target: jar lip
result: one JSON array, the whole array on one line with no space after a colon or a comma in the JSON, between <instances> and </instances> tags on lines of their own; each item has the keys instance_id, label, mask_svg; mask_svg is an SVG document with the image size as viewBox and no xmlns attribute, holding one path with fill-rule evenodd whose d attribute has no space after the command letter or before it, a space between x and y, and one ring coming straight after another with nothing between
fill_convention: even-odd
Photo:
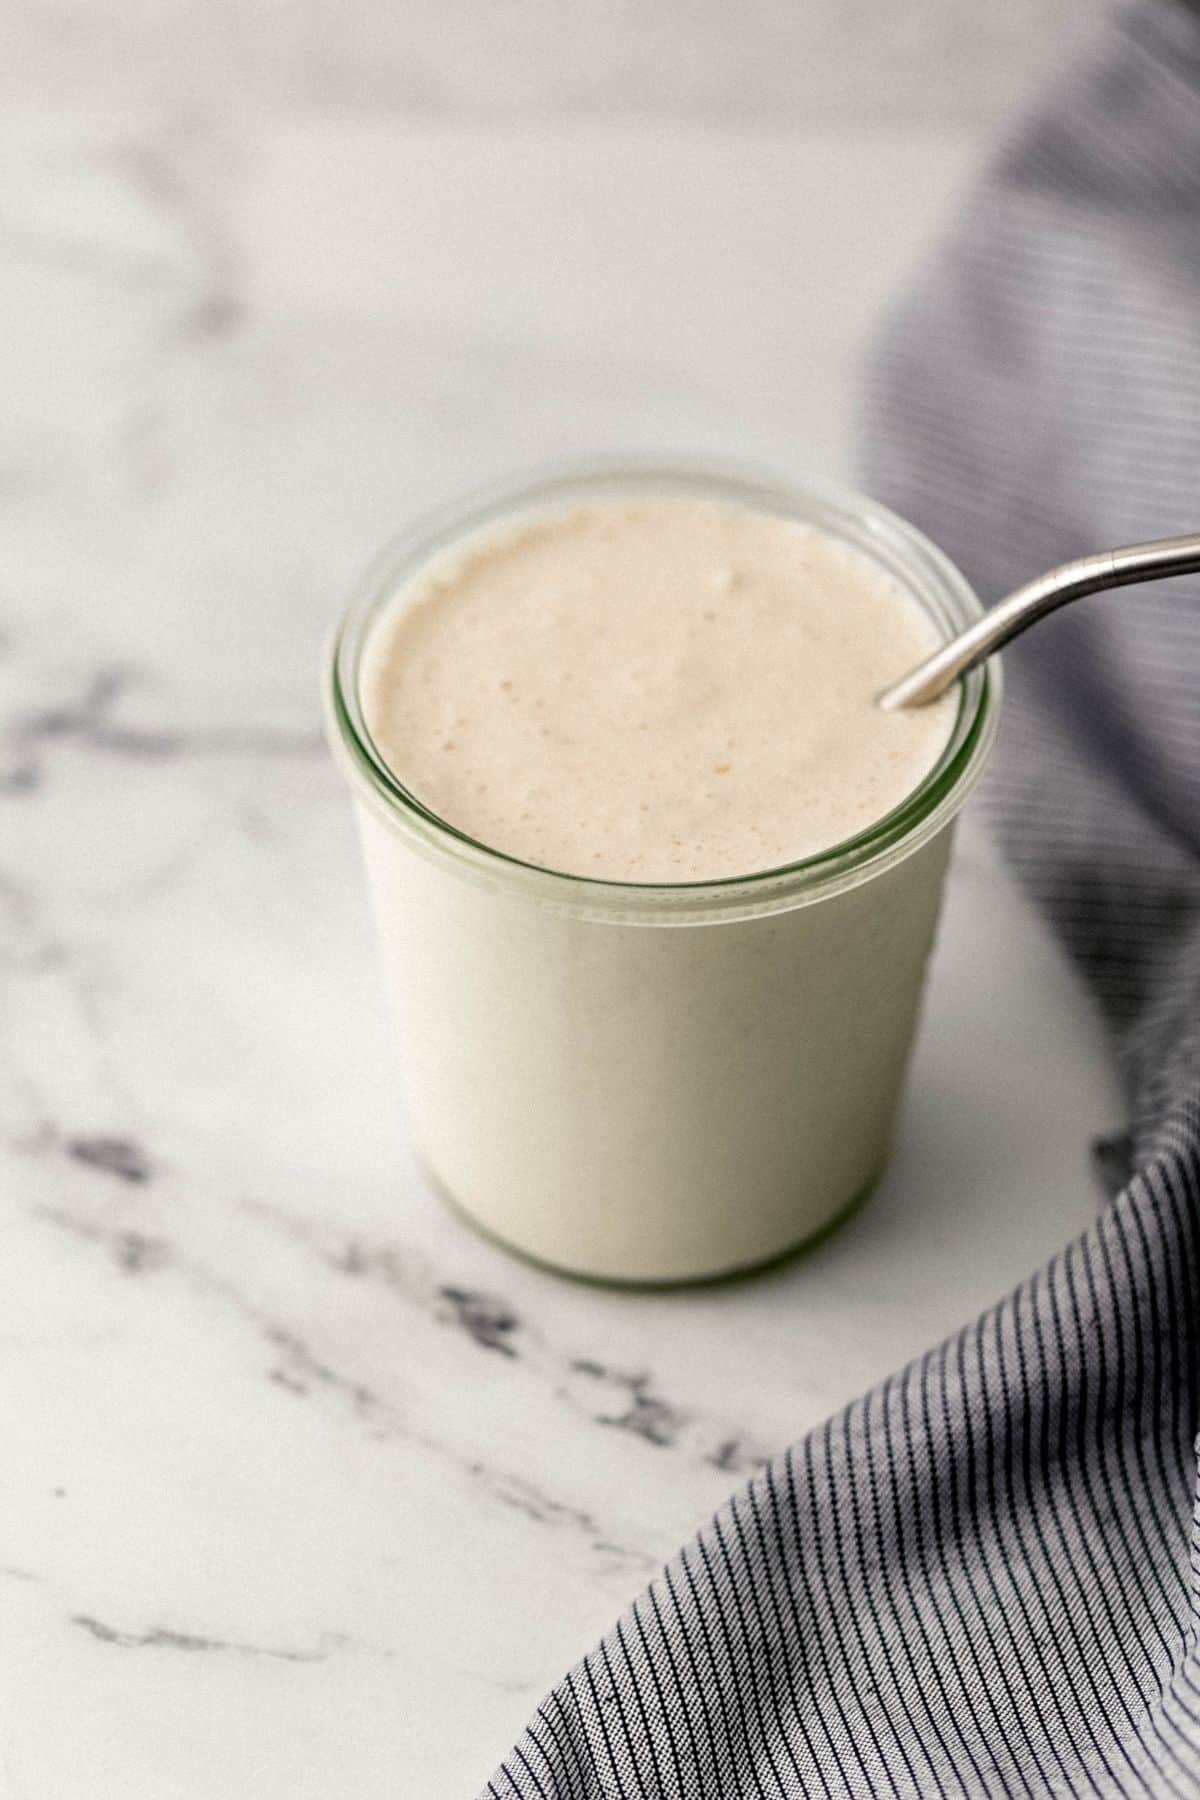
<instances>
[{"instance_id":1,"label":"jar lip","mask_svg":"<svg viewBox=\"0 0 1200 1800\"><path fill-rule=\"evenodd\" d=\"M416 848L452 859L464 875L519 889L542 904L581 915L648 920L725 918L790 909L856 885L913 853L955 815L981 773L996 730L1001 684L997 658L970 673L959 683L959 705L950 737L936 763L900 804L859 833L809 857L750 874L681 883L635 883L559 871L521 860L469 836L426 806L388 767L367 729L360 698L361 655L379 612L409 577L435 555L495 522L549 511L590 498L675 494L747 506L810 522L880 562L950 634L982 615L983 608L962 574L935 545L900 516L848 487L826 481L790 483L751 465L681 457L592 459L561 463L500 481L415 520L374 559L332 635L324 661L323 700L329 746L361 799Z\"/></svg>"}]
</instances>

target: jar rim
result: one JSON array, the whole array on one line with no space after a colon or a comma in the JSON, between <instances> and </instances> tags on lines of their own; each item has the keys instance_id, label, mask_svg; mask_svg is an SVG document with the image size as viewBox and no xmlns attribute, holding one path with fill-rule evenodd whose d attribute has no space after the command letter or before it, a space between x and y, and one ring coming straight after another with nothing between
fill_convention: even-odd
<instances>
[{"instance_id":1,"label":"jar rim","mask_svg":"<svg viewBox=\"0 0 1200 1800\"><path fill-rule=\"evenodd\" d=\"M513 888L558 911L631 922L702 922L788 910L860 884L913 853L950 821L978 780L995 735L1002 685L996 657L960 680L956 720L939 759L902 802L862 831L806 858L752 873L703 881L638 883L564 872L522 860L471 837L425 805L389 768L367 728L359 694L363 652L380 612L409 578L435 556L493 524L599 498L691 497L741 505L808 522L867 554L886 569L949 636L982 615L983 607L962 574L924 534L885 507L845 486L826 482L790 483L750 465L687 458L626 457L566 462L506 479L420 517L393 539L371 564L332 634L325 656L322 689L327 738L334 756L360 799L416 848L451 861L469 878Z\"/></svg>"}]
</instances>

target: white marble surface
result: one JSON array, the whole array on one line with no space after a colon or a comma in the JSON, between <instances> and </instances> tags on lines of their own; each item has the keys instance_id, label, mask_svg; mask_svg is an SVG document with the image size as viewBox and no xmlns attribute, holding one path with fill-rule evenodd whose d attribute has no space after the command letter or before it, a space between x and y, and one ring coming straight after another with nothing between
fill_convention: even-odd
<instances>
[{"instance_id":1,"label":"white marble surface","mask_svg":"<svg viewBox=\"0 0 1200 1800\"><path fill-rule=\"evenodd\" d=\"M1121 1117L1103 1045L1085 999L968 824L955 874L895 1168L872 1204L811 1254L745 1284L662 1297L599 1292L534 1272L472 1236L425 1192L407 1151L346 802L316 734L318 644L355 566L412 509L523 462L586 447L678 447L756 455L788 472L846 469L853 358L864 333L978 154L977 129L944 121L719 123L697 117L433 117L335 98L257 107L212 75L204 107L151 106L145 45L129 68L0 119L0 1217L0 1795L11 1800L294 1800L471 1794L545 1688L753 1463L987 1303L1092 1214L1087 1139ZM51 13L18 6L40 56ZM186 87L189 19L181 7L176 79ZM72 54L86 63L87 21L76 14Z\"/></svg>"},{"instance_id":2,"label":"white marble surface","mask_svg":"<svg viewBox=\"0 0 1200 1800\"><path fill-rule=\"evenodd\" d=\"M1016 92L1041 71L1055 36L1095 12L1094 0L908 0L900 7L864 0L687 0L661 6L623 0L523 0L519 8L484 0L411 0L385 7L372 0L211 0L8 0L0 15L0 96L9 99L34 91L58 101L156 102L213 116L278 105L480 119L685 118L754 123L981 121L1001 118Z\"/></svg>"}]
</instances>

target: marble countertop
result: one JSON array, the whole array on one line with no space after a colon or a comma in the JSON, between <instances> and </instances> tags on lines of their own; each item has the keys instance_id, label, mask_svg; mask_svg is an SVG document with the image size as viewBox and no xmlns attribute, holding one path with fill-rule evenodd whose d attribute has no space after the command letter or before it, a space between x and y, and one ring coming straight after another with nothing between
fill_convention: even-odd
<instances>
[{"instance_id":1,"label":"marble countertop","mask_svg":"<svg viewBox=\"0 0 1200 1800\"><path fill-rule=\"evenodd\" d=\"M407 1147L347 801L318 737L315 672L321 638L357 565L416 508L525 463L584 448L676 448L753 456L788 473L847 470L853 362L866 331L979 154L975 128L959 123L657 119L429 117L330 106L170 111L101 95L0 117L0 974L0 1426L0 1796L7 1800L291 1800L468 1794L480 1786L538 1698L687 1534L760 1459L989 1302L1086 1221L1096 1205L1086 1146L1121 1113L1101 1034L1083 995L967 820L894 1168L872 1203L814 1251L751 1282L672 1295L605 1292L535 1272L475 1237L426 1193Z\"/></svg>"}]
</instances>

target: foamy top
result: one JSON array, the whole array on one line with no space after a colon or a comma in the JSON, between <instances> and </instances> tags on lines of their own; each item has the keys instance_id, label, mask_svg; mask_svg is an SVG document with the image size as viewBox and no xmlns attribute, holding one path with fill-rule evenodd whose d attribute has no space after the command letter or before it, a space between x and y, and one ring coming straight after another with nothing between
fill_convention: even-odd
<instances>
[{"instance_id":1,"label":"foamy top","mask_svg":"<svg viewBox=\"0 0 1200 1800\"><path fill-rule=\"evenodd\" d=\"M859 833L904 800L934 765L951 733L954 699L923 708L885 714L874 695L937 645L934 627L916 602L867 556L809 524L704 500L665 499L592 504L516 520L467 539L431 563L396 595L372 633L364 663L363 702L367 726L383 758L420 802L460 831L509 856L566 873L642 884L714 880L782 867Z\"/></svg>"}]
</instances>

